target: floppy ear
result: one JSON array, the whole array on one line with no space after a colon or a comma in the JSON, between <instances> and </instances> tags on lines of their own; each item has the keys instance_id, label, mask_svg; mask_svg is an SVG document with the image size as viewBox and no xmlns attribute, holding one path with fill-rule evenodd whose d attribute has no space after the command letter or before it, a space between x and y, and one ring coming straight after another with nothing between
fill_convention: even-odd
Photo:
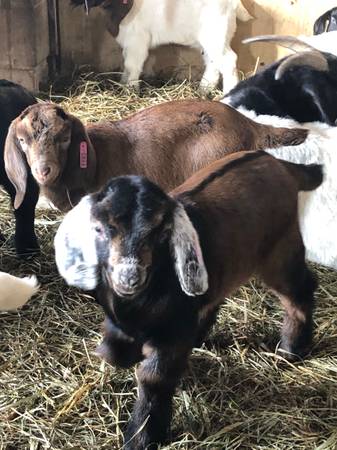
<instances>
[{"instance_id":1,"label":"floppy ear","mask_svg":"<svg viewBox=\"0 0 337 450\"><path fill-rule=\"evenodd\" d=\"M84 197L76 206L65 215L57 231L54 239L55 259L58 270L60 274L69 285L78 287L88 291L95 289L98 282L98 260L95 242L95 234L90 220L91 212L91 198L89 195Z\"/></svg>"},{"instance_id":2,"label":"floppy ear","mask_svg":"<svg viewBox=\"0 0 337 450\"><path fill-rule=\"evenodd\" d=\"M208 288L208 274L204 262L199 240L198 235L189 218L183 206L178 204L174 212L173 227L171 239L171 249L175 262L175 269L182 289L188 296L195 296L204 294Z\"/></svg>"},{"instance_id":3,"label":"floppy ear","mask_svg":"<svg viewBox=\"0 0 337 450\"><path fill-rule=\"evenodd\" d=\"M16 132L17 120L21 120L17 117L11 124L6 138L4 152L4 157L5 169L8 177L12 184L14 185L16 192L14 203L14 208L18 209L22 203L26 192L27 178L27 164L24 153L22 151L18 143L16 136Z\"/></svg>"}]
</instances>

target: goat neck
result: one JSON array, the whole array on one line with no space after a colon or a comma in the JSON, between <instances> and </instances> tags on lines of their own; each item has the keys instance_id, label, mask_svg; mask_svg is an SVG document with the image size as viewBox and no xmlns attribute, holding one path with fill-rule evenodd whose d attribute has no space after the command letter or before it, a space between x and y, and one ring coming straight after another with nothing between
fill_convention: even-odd
<instances>
[{"instance_id":1,"label":"goat neck","mask_svg":"<svg viewBox=\"0 0 337 450\"><path fill-rule=\"evenodd\" d=\"M63 211L67 211L77 204L84 195L94 191L97 187L96 181L97 177L97 172L96 151L88 134L81 123L81 127L75 123L73 127L71 142L68 152L67 162L59 178L50 186L45 186L41 187L41 192L57 207Z\"/></svg>"}]
</instances>

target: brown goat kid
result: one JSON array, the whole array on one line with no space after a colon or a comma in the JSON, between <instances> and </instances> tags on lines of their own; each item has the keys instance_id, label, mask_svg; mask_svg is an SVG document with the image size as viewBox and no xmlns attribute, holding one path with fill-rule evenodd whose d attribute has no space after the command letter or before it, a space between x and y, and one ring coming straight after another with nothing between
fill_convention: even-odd
<instances>
[{"instance_id":1,"label":"brown goat kid","mask_svg":"<svg viewBox=\"0 0 337 450\"><path fill-rule=\"evenodd\" d=\"M257 150L301 143L306 139L307 131L303 129L276 128L256 123L229 107L218 102L191 100L166 103L148 108L125 119L113 122L103 122L86 126L76 117L67 113L60 107L51 103L41 103L28 108L13 122L10 128L5 147L5 165L8 176L16 189L15 208L19 207L25 195L27 174L27 161L34 177L39 184L42 192L58 208L63 211L71 209L84 195L100 188L113 176L135 174L146 176L165 190L169 190L180 184L195 172L210 163L230 153L242 150Z\"/></svg>"},{"instance_id":2,"label":"brown goat kid","mask_svg":"<svg viewBox=\"0 0 337 450\"><path fill-rule=\"evenodd\" d=\"M106 313L104 340L97 352L109 362L124 367L141 362L137 370L138 396L125 438L127 450L157 449L157 443L165 441L172 414L172 397L187 364L188 357L193 347L200 344L214 322L220 305L229 294L255 274L280 298L285 311L280 348L291 358L305 355L311 346L312 332L312 315L316 282L305 261L305 252L298 224L297 199L299 190L313 190L322 182L322 167L298 165L278 160L263 152L240 152L213 163L194 175L169 195L145 178L134 176L119 177L111 180L100 192L86 196L74 209L67 214L56 235L55 241L56 259L59 271L69 284L86 289L96 289L96 297Z\"/></svg>"}]
</instances>

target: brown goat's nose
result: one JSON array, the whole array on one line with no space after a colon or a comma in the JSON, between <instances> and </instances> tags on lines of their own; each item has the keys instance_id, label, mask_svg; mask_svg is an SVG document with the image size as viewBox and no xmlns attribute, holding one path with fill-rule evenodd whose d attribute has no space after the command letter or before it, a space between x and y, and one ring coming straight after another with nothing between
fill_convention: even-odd
<instances>
[{"instance_id":1,"label":"brown goat's nose","mask_svg":"<svg viewBox=\"0 0 337 450\"><path fill-rule=\"evenodd\" d=\"M47 177L51 171L51 168L47 166L44 166L46 167L42 167L40 170L40 174L44 177Z\"/></svg>"}]
</instances>

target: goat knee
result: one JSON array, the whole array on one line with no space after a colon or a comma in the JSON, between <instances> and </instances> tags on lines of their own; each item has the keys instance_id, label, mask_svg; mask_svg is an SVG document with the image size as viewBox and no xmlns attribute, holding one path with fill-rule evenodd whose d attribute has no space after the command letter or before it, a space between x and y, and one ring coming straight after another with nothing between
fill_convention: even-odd
<instances>
[{"instance_id":1,"label":"goat knee","mask_svg":"<svg viewBox=\"0 0 337 450\"><path fill-rule=\"evenodd\" d=\"M96 354L110 364L118 366L123 368L127 368L139 362L143 359L142 349L142 345L137 342L131 337L124 333L121 329L114 325L110 319L106 318L103 325L104 337L102 343L96 348Z\"/></svg>"},{"instance_id":2,"label":"goat knee","mask_svg":"<svg viewBox=\"0 0 337 450\"><path fill-rule=\"evenodd\" d=\"M281 302L285 310L285 315L282 327L280 350L288 360L295 360L299 357L304 357L311 349L313 328L312 317L314 306L314 293L317 287L317 282L315 277L306 266L302 274L299 278L298 286L294 286L294 290L292 294L287 296L281 296Z\"/></svg>"},{"instance_id":3,"label":"goat knee","mask_svg":"<svg viewBox=\"0 0 337 450\"><path fill-rule=\"evenodd\" d=\"M216 88L219 81L220 76L220 72L217 65L215 61L205 53L204 57L205 65L205 70L203 74L202 78L200 82L200 89L206 93Z\"/></svg>"}]
</instances>

